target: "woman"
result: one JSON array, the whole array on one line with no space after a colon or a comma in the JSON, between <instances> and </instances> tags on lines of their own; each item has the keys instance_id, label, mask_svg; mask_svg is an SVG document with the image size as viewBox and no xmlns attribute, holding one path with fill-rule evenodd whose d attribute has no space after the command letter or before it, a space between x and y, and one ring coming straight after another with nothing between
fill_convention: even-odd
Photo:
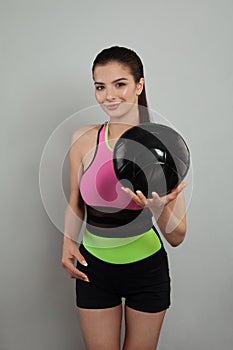
<instances>
[{"instance_id":1,"label":"woman","mask_svg":"<svg viewBox=\"0 0 233 350\"><path fill-rule=\"evenodd\" d=\"M122 307L122 297L125 297L125 336L123 350L149 350L156 348L164 316L170 305L170 281L167 255L158 233L152 222L152 215L165 239L174 247L179 245L184 239L186 231L185 200L182 191L186 184L182 183L168 195L160 197L154 192L147 199L139 189L134 193L128 188L121 188L113 170L112 152L115 142L123 132L135 125L149 121L144 80L143 65L137 54L132 50L122 47L115 46L103 50L97 56L93 64L92 71L95 88L95 96L97 101L109 117L109 121L101 125L80 128L74 134L70 151L70 192L69 205L65 214L65 229L62 264L69 276L76 279L77 307L85 345L88 350L119 350L121 337ZM85 215L87 211L86 228L79 250L76 243ZM122 235L117 237L117 231ZM76 267L73 263L77 260Z\"/></svg>"}]
</instances>

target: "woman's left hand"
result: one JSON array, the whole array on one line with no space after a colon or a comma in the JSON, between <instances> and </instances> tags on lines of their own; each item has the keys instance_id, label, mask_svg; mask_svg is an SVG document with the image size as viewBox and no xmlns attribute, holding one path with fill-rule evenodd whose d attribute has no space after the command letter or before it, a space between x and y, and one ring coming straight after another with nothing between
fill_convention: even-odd
<instances>
[{"instance_id":1,"label":"woman's left hand","mask_svg":"<svg viewBox=\"0 0 233 350\"><path fill-rule=\"evenodd\" d=\"M167 204L176 199L179 193L185 188L187 184L184 182L182 182L168 194L164 196L160 197L156 192L152 192L152 198L146 198L143 193L139 190L137 190L135 194L133 191L128 188L122 187L123 190L130 195L137 205L144 207L148 207L151 211L153 215L158 216L160 215L163 209Z\"/></svg>"}]
</instances>

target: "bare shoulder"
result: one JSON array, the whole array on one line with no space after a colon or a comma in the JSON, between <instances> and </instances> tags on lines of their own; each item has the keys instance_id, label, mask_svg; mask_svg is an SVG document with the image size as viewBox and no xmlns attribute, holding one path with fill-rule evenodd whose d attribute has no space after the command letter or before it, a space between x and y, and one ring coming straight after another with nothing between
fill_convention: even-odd
<instances>
[{"instance_id":1,"label":"bare shoulder","mask_svg":"<svg viewBox=\"0 0 233 350\"><path fill-rule=\"evenodd\" d=\"M96 137L98 133L98 131L101 126L100 124L94 124L90 125L87 125L77 128L74 132L72 136L72 144L78 142L79 145L86 141L91 141L91 139Z\"/></svg>"},{"instance_id":2,"label":"bare shoulder","mask_svg":"<svg viewBox=\"0 0 233 350\"><path fill-rule=\"evenodd\" d=\"M98 132L101 126L101 124L91 124L93 125L88 125L77 128L72 135L71 146L70 151L71 149L71 157L73 156L75 159L78 155L82 159L89 153L93 151L93 153L96 145L96 144Z\"/></svg>"}]
</instances>

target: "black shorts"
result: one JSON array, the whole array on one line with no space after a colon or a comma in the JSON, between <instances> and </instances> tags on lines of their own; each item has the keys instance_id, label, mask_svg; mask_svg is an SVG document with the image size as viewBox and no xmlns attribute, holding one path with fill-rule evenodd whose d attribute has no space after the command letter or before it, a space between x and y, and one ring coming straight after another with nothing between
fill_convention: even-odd
<instances>
[{"instance_id":1,"label":"black shorts","mask_svg":"<svg viewBox=\"0 0 233 350\"><path fill-rule=\"evenodd\" d=\"M167 253L163 247L157 252L150 256L135 262L123 264L116 264L103 261L94 256L81 244L80 251L88 263L86 267L77 261L76 267L88 276L90 283L76 278L76 303L79 308L95 309L110 308L121 304L124 296L126 305L136 310L146 312L158 312L167 309L170 305L170 280Z\"/></svg>"}]
</instances>

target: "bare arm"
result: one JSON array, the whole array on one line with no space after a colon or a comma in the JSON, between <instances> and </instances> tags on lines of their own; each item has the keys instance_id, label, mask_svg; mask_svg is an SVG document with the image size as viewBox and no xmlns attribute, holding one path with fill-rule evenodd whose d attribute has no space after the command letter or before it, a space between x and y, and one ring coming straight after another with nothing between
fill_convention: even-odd
<instances>
[{"instance_id":1,"label":"bare arm","mask_svg":"<svg viewBox=\"0 0 233 350\"><path fill-rule=\"evenodd\" d=\"M174 247L175 247L182 243L185 237L186 233L186 211L185 200L183 192L180 192L175 199L174 199L165 206L157 220L158 227L167 241Z\"/></svg>"},{"instance_id":2,"label":"bare arm","mask_svg":"<svg viewBox=\"0 0 233 350\"><path fill-rule=\"evenodd\" d=\"M76 258L81 264L85 265L86 261L79 251L77 244L78 237L82 226L85 213L85 206L82 199L80 194L79 187L80 180L83 170L81 153L80 150L81 144L79 140L75 141L75 135L74 135L70 149L69 155L70 163L70 191L69 202L66 210L64 219L65 221L63 246L62 257L62 266L67 272L70 277L75 278L79 278L88 281L87 276L76 268L74 264Z\"/></svg>"},{"instance_id":3,"label":"bare arm","mask_svg":"<svg viewBox=\"0 0 233 350\"><path fill-rule=\"evenodd\" d=\"M82 161L81 154L80 150L81 146L80 142L77 140L75 141L73 136L72 143L70 149L69 155L70 165L70 191L69 202L65 214L65 222L64 235L65 235L64 239L69 238L77 242L80 230L81 229L85 213L85 207L82 199L80 194L79 187L80 181L83 171Z\"/></svg>"}]
</instances>

